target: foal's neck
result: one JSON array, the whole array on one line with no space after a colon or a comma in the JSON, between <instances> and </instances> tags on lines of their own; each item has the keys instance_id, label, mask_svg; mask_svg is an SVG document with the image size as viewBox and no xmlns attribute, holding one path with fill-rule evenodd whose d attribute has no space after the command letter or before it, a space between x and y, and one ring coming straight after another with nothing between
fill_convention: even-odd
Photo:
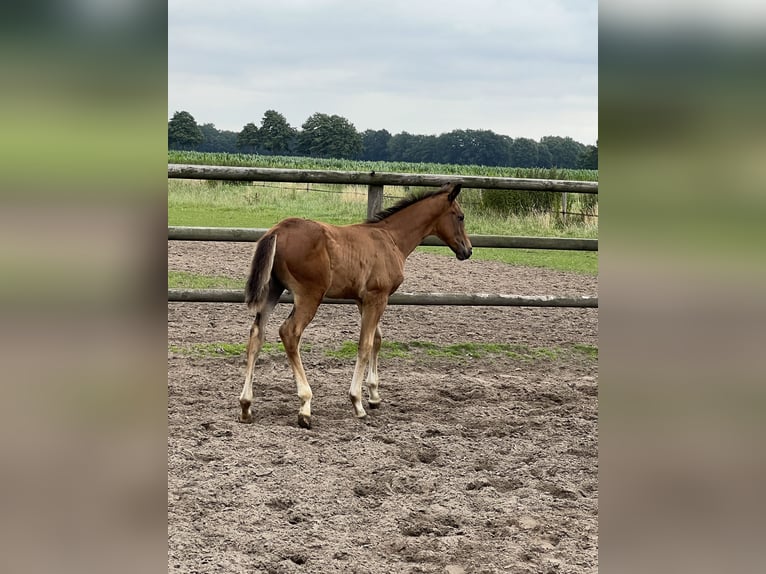
<instances>
[{"instance_id":1,"label":"foal's neck","mask_svg":"<svg viewBox=\"0 0 766 574\"><path fill-rule=\"evenodd\" d=\"M408 257L427 235L431 234L436 222L443 212L442 198L438 196L433 196L417 202L399 212L393 214L379 223L383 228L387 229L404 258Z\"/></svg>"}]
</instances>

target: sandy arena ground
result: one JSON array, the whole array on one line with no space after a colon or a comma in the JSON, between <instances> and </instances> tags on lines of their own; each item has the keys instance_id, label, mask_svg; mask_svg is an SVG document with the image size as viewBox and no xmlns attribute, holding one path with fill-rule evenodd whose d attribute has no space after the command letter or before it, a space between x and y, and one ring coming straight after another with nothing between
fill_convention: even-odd
<instances>
[{"instance_id":1,"label":"sandy arena ground","mask_svg":"<svg viewBox=\"0 0 766 574\"><path fill-rule=\"evenodd\" d=\"M298 398L286 356L276 352L262 354L255 371L254 425L237 424L238 400L244 377L244 356L193 356L168 350L168 572L329 573L588 573L597 571L598 541L598 360L574 349L579 344L597 346L598 309L497 308L390 306L381 323L384 340L405 343L420 341L445 346L460 343L509 343L525 349L557 350L556 357L537 352L535 359L493 354L481 357L430 356L425 350L380 361L382 408L370 410L366 422L354 419L347 394L355 361L325 354L358 337L358 313L351 305L323 305L304 335L304 363L313 392L311 431L297 427ZM411 255L400 291L580 295L597 295L596 277L417 253ZM168 345L188 350L198 343L245 343L251 319L243 304L168 304ZM168 242L168 269L243 279L248 268L253 243ZM290 309L280 304L269 323L266 341L278 343L278 328Z\"/></svg>"}]
</instances>

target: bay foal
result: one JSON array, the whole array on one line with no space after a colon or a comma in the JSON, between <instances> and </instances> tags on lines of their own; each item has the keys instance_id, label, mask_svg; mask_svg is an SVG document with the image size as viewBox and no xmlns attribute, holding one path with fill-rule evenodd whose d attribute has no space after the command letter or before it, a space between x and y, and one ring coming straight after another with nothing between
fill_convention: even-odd
<instances>
[{"instance_id":1,"label":"bay foal","mask_svg":"<svg viewBox=\"0 0 766 574\"><path fill-rule=\"evenodd\" d=\"M279 331L294 376L301 404L298 416L299 426L310 428L312 392L303 367L299 350L301 337L306 327L312 320L323 297L355 300L361 315L361 326L356 364L349 392L355 416L361 418L367 416L362 404L362 380L367 370L368 406L376 409L380 404L377 364L381 341L380 321L389 297L403 281L405 260L427 235L435 235L450 247L460 261L472 255L472 246L465 232L463 213L456 199L461 189L460 185L448 183L436 191L408 197L361 224L338 226L297 218L285 219L270 229L259 241L255 249L246 286L246 304L255 314L248 341L245 383L240 398L240 422L252 423L253 377L254 366L264 341L266 323L285 288L294 295L294 307Z\"/></svg>"}]
</instances>

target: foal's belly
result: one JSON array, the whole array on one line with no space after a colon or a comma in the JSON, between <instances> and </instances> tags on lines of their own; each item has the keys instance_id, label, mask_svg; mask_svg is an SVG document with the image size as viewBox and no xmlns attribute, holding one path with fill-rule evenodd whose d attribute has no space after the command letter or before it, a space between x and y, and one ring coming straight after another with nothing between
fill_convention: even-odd
<instances>
[{"instance_id":1,"label":"foal's belly","mask_svg":"<svg viewBox=\"0 0 766 574\"><path fill-rule=\"evenodd\" d=\"M353 275L346 273L333 273L330 285L326 293L326 297L361 301L371 296L387 296L394 292L401 283L403 278L402 274L394 270L385 267L381 269L375 269L368 273Z\"/></svg>"}]
</instances>

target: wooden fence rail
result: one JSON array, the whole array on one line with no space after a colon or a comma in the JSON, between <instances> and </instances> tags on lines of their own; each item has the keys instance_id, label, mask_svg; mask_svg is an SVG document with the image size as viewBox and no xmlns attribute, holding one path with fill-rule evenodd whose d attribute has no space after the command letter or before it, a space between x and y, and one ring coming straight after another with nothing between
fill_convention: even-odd
<instances>
[{"instance_id":1,"label":"wooden fence rail","mask_svg":"<svg viewBox=\"0 0 766 574\"><path fill-rule=\"evenodd\" d=\"M414 293L398 292L389 297L389 305L443 305L466 306L514 306L537 307L598 307L598 298L593 296L533 296L486 294L478 293L471 294L453 293ZM244 291L235 289L168 289L168 301L176 302L244 303ZM322 303L331 304L355 304L354 300L325 298ZM294 303L291 293L284 293L280 299L280 303Z\"/></svg>"},{"instance_id":2,"label":"wooden fence rail","mask_svg":"<svg viewBox=\"0 0 766 574\"><path fill-rule=\"evenodd\" d=\"M474 247L567 250L598 251L598 239L535 237L521 237L490 235L470 235L469 239ZM168 240L256 242L267 230L260 228L206 227L190 227L168 226ZM429 236L420 244L424 246L446 246L443 242L434 236Z\"/></svg>"}]
</instances>

